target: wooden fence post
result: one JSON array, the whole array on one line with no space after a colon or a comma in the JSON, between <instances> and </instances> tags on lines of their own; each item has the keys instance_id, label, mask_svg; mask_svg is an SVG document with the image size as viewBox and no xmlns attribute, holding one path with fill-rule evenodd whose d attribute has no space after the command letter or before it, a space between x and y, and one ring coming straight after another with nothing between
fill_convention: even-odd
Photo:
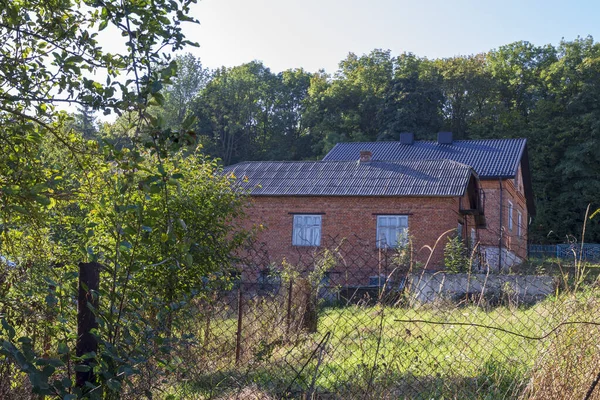
<instances>
[{"instance_id":1,"label":"wooden fence post","mask_svg":"<svg viewBox=\"0 0 600 400\"><path fill-rule=\"evenodd\" d=\"M98 347L96 337L90 331L98 327L94 313L88 306L88 302L96 309L98 306L98 300L97 293L99 289L99 276L101 265L95 262L89 263L79 263L78 307L77 320L77 332L76 353L77 357L81 357L87 353L96 352ZM83 387L86 382L94 382L93 365L90 364L90 360L84 360L78 365L84 365L90 367L88 371L76 371L76 386ZM94 291L96 295L92 294Z\"/></svg>"}]
</instances>

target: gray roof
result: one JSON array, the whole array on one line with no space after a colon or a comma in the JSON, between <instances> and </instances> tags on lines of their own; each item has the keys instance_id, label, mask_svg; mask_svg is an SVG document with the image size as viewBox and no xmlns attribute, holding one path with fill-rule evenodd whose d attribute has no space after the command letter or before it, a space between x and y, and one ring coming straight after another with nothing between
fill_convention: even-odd
<instances>
[{"instance_id":1,"label":"gray roof","mask_svg":"<svg viewBox=\"0 0 600 400\"><path fill-rule=\"evenodd\" d=\"M224 168L225 175L233 173L239 186L256 196L424 196L447 197L462 196L474 171L471 167L451 160L414 160L410 161L374 161L370 162L346 161L286 162L244 162Z\"/></svg>"},{"instance_id":2,"label":"gray roof","mask_svg":"<svg viewBox=\"0 0 600 400\"><path fill-rule=\"evenodd\" d=\"M412 144L403 144L397 141L383 142L361 142L339 143L324 157L323 161L358 160L360 150L369 150L373 153L372 160L422 160L445 159L451 160L471 166L477 173L481 179L502 178L511 178L515 176L524 151L526 147L526 139L488 139L486 140L473 140L455 141L450 144L440 144L430 141L416 141Z\"/></svg>"}]
</instances>

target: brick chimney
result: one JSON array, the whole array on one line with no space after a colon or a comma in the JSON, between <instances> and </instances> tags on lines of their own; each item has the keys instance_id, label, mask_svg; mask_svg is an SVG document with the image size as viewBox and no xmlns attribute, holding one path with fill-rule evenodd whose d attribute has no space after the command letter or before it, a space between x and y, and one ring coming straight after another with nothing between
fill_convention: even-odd
<instances>
[{"instance_id":1,"label":"brick chimney","mask_svg":"<svg viewBox=\"0 0 600 400\"><path fill-rule=\"evenodd\" d=\"M360 163L370 162L372 158L372 152L369 150L361 150L360 153L360 157L359 159Z\"/></svg>"}]
</instances>

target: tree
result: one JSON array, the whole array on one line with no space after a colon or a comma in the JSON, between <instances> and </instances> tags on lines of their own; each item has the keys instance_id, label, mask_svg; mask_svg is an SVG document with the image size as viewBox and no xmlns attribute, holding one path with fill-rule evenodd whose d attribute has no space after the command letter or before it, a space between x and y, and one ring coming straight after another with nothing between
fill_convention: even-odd
<instances>
[{"instance_id":1,"label":"tree","mask_svg":"<svg viewBox=\"0 0 600 400\"><path fill-rule=\"evenodd\" d=\"M494 85L489 74L485 69L486 57L482 53L476 56L459 57L437 60L435 64L441 76L441 81L444 99L443 109L444 115L444 130L451 131L456 139L468 139L470 135L469 129L472 125L483 124L487 127L484 120L489 115L488 106L494 95ZM475 120L475 124L470 123Z\"/></svg>"},{"instance_id":2,"label":"tree","mask_svg":"<svg viewBox=\"0 0 600 400\"><path fill-rule=\"evenodd\" d=\"M314 147L319 149L319 153L325 153L338 142L345 141L367 141L380 140L385 122L382 118L380 112L385 105L387 95L391 84L394 71L394 61L391 57L390 52L376 49L369 54L359 57L352 53L339 63L339 68L333 80L326 74L315 75L311 87L307 111L311 134L316 136L318 140L313 139Z\"/></svg>"},{"instance_id":3,"label":"tree","mask_svg":"<svg viewBox=\"0 0 600 400\"><path fill-rule=\"evenodd\" d=\"M179 131L172 130L150 112L149 107L165 103L160 89L170 84L177 65L163 50L176 51L191 43L183 37L181 22L192 21L186 14L194 0L139 2L104 1L83 3L66 0L43 2L25 0L4 5L0 18L0 89L0 120L4 126L0 138L0 254L12 262L3 264L1 296L0 359L28 376L34 392L42 396L107 398L118 397L124 386L142 367L159 357L168 363L170 350L182 340L172 330L192 297L201 295L200 278L217 275L231 260L230 251L243 236L231 231L231 219L238 215L241 196L231 189L229 180L220 174L215 163L200 157L185 158L187 144L193 144L189 120L184 120ZM77 284L77 264L81 261L102 262L99 291L89 294L99 299L93 311L99 324L94 334L98 343L97 352L80 355L73 350L77 335L74 326L76 310L72 301ZM114 126L130 134L131 141L124 147L84 139L76 130L68 128L69 116L55 106L61 103L77 103L82 108L81 131L90 129L90 110L134 116L129 123ZM107 27L126 38L126 52L111 53L101 46L97 36ZM72 368L96 371L92 380L75 388ZM191 279L180 282L172 270ZM89 78L98 75L107 77L101 82Z\"/></svg>"},{"instance_id":4,"label":"tree","mask_svg":"<svg viewBox=\"0 0 600 400\"><path fill-rule=\"evenodd\" d=\"M180 130L185 119L189 114L189 110L195 98L206 85L210 77L210 72L202 66L200 59L187 52L184 56L176 56L177 72L176 76L172 78L172 82L165 87L164 94L165 99L163 105L158 108L158 114L163 118L165 126L175 130Z\"/></svg>"},{"instance_id":5,"label":"tree","mask_svg":"<svg viewBox=\"0 0 600 400\"><path fill-rule=\"evenodd\" d=\"M414 132L420 140L429 139L438 131L442 124L442 112L443 94L440 87L441 79L438 72L428 60L419 58L411 54L403 54L397 58L393 81L386 95L386 100L381 112L381 117L384 122L384 126L381 138L397 140L400 132Z\"/></svg>"},{"instance_id":6,"label":"tree","mask_svg":"<svg viewBox=\"0 0 600 400\"><path fill-rule=\"evenodd\" d=\"M97 139L98 131L96 124L96 118L94 117L94 113L88 105L82 105L78 110L74 117L73 128L74 129L81 134L83 138L91 140L93 139Z\"/></svg>"},{"instance_id":7,"label":"tree","mask_svg":"<svg viewBox=\"0 0 600 400\"><path fill-rule=\"evenodd\" d=\"M275 90L275 99L272 132L265 158L269 160L276 160L285 159L298 160L313 157L311 138L308 134L308 128L306 123L307 105L312 75L301 69L283 71L278 75Z\"/></svg>"},{"instance_id":8,"label":"tree","mask_svg":"<svg viewBox=\"0 0 600 400\"><path fill-rule=\"evenodd\" d=\"M273 112L276 100L275 92L277 84L277 77L260 62L253 62L229 69L225 68L215 71L212 79L201 92L194 106L194 114L197 118L198 124L196 129L207 151L214 156L221 158L226 165L243 160L263 159L267 144L271 140Z\"/></svg>"}]
</instances>

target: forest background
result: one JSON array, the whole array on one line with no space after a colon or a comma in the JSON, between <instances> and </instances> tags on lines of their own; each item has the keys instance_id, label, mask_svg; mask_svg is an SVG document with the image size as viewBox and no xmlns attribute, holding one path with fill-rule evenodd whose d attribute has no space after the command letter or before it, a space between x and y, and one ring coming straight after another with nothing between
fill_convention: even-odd
<instances>
[{"instance_id":1,"label":"forest background","mask_svg":"<svg viewBox=\"0 0 600 400\"><path fill-rule=\"evenodd\" d=\"M581 232L587 205L597 208L597 194L600 188L600 46L591 36L551 45L538 46L525 41L516 42L476 55L437 59L429 59L410 53L394 55L388 50L377 49L360 56L351 53L339 63L339 69L332 74L322 70L312 73L298 68L275 73L258 60L234 67L209 70L203 67L200 59L188 54L178 57L178 77L165 89L163 105L152 108L152 112L168 128L178 131L194 117L191 130L205 154L218 158L225 165L252 160L314 160L322 158L336 143L352 141L381 141L398 140L400 132L414 132L417 140L435 140L437 131L452 131L455 140L507 138L527 138L537 213L530 222L529 240L535 243L558 243L568 241L575 232ZM124 115L115 122L95 123L90 109L81 109L76 116L75 127L86 134L126 147L130 140L121 134L130 125L135 127L135 115ZM600 241L600 226L593 221L588 225L587 241Z\"/></svg>"}]
</instances>

